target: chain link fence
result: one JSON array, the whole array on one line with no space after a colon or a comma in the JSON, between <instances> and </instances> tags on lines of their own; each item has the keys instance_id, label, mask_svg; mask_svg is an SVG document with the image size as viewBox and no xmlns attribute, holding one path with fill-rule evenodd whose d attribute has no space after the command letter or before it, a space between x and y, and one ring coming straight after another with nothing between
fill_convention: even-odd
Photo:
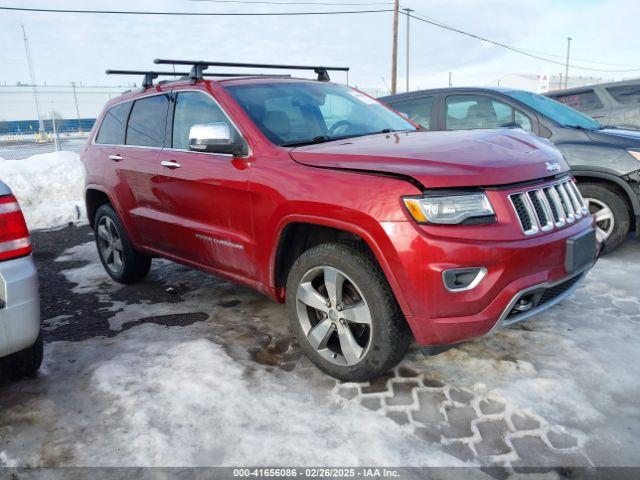
<instances>
[{"instance_id":1,"label":"chain link fence","mask_svg":"<svg viewBox=\"0 0 640 480\"><path fill-rule=\"evenodd\" d=\"M59 150L79 152L84 148L88 134L91 130L101 109L108 100L119 95L125 90L135 87L135 84L110 86L98 85L84 85L78 81L65 85L49 85L45 84L34 86L29 84L19 83L13 85L5 84L0 85L0 158L8 160L21 160L37 154L53 152Z\"/></svg>"}]
</instances>

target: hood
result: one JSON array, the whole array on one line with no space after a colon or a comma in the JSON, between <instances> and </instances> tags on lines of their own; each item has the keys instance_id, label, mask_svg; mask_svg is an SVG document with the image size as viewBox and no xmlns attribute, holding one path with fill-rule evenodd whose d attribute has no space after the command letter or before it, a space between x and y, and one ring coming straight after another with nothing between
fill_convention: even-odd
<instances>
[{"instance_id":1,"label":"hood","mask_svg":"<svg viewBox=\"0 0 640 480\"><path fill-rule=\"evenodd\" d=\"M640 147L640 131L629 130L613 128L604 128L599 130L591 130L586 132L588 137L594 142L603 143L618 147L627 148L636 148Z\"/></svg>"},{"instance_id":2,"label":"hood","mask_svg":"<svg viewBox=\"0 0 640 480\"><path fill-rule=\"evenodd\" d=\"M294 148L289 154L296 162L310 166L397 174L414 178L426 188L445 188L502 185L533 180L568 171L569 167L560 154L550 142L518 129L480 130L429 132L421 131L371 135ZM548 169L547 162L559 163L559 170L552 171Z\"/></svg>"}]
</instances>

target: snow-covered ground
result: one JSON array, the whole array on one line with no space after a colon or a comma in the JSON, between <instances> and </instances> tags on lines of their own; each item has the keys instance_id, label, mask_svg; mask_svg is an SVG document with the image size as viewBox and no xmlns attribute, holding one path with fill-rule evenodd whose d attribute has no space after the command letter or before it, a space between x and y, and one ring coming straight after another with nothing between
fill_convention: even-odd
<instances>
[{"instance_id":1,"label":"snow-covered ground","mask_svg":"<svg viewBox=\"0 0 640 480\"><path fill-rule=\"evenodd\" d=\"M30 229L54 228L68 224L86 221L86 215L84 203L84 174L81 162L77 153L66 151L57 152L35 155L22 160L6 160L0 157L0 179L10 187L19 201Z\"/></svg>"},{"instance_id":2,"label":"snow-covered ground","mask_svg":"<svg viewBox=\"0 0 640 480\"><path fill-rule=\"evenodd\" d=\"M70 281L66 302L73 306L45 320L48 329L78 328L92 319L72 315L74 303L97 297L101 304L94 314L104 316L107 334L81 341L60 341L46 345L46 363L38 380L0 386L0 465L84 466L325 465L380 465L409 466L474 464L479 465L545 466L639 465L640 349L636 343L640 335L640 241L631 238L619 251L599 261L582 287L561 305L520 326L462 345L436 357L424 357L415 349L394 372L376 382L359 384L339 383L317 371L292 343L283 309L253 291L172 263L156 260L150 276L142 285L122 287L111 282L103 271L91 242L82 242L57 258L63 281ZM176 291L174 301L152 301L152 290Z\"/></svg>"},{"instance_id":3,"label":"snow-covered ground","mask_svg":"<svg viewBox=\"0 0 640 480\"><path fill-rule=\"evenodd\" d=\"M640 381L640 241L632 237L617 252L600 260L580 289L566 301L523 325L462 345L435 357L424 357L415 348L397 369L376 382L360 384L339 383L319 372L302 356L291 338L283 308L248 289L163 260L156 260L148 280L135 286L117 286L105 275L86 227L76 245L42 261L58 270L49 282L64 284L45 307L44 330L49 337L64 331L81 331L83 337L46 344L46 362L37 380L0 385L0 466L392 465L396 466L475 465L538 466L640 466ZM17 161L0 160L0 178L10 186L19 199L31 230L86 222L82 197L82 166L76 153L60 152ZM56 232L44 232L36 245L36 258L44 240ZM89 333L88 324L98 324L97 333Z\"/></svg>"}]
</instances>

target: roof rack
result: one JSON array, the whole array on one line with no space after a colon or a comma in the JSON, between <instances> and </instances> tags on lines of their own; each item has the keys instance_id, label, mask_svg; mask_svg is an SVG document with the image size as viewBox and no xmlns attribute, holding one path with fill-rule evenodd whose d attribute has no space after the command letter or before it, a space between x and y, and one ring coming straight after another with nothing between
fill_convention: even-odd
<instances>
[{"instance_id":1,"label":"roof rack","mask_svg":"<svg viewBox=\"0 0 640 480\"><path fill-rule=\"evenodd\" d=\"M153 71L131 70L117 70L109 69L104 72L109 75L144 75L142 86L144 89L153 85L153 80L161 76L169 76L190 77L190 73L186 72L164 71ZM248 73L235 73L225 72L223 73L202 73L202 76L207 77L226 77L249 76L253 77L268 76L264 74ZM269 76L286 77L290 77L290 75L267 75Z\"/></svg>"},{"instance_id":2,"label":"roof rack","mask_svg":"<svg viewBox=\"0 0 640 480\"><path fill-rule=\"evenodd\" d=\"M349 67L304 66L298 65L269 64L249 63L225 62L196 61L165 59L155 59L153 63L158 64L181 65L188 65L192 67L188 77L194 82L204 77L204 70L212 66L225 67L255 68L274 69L301 70L313 70L318 76L318 81L330 81L328 71L349 71Z\"/></svg>"}]
</instances>

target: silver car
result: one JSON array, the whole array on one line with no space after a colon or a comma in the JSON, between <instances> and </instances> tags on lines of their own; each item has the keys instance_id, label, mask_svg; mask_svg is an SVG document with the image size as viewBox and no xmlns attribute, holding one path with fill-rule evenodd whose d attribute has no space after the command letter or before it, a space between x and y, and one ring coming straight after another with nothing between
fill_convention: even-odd
<instances>
[{"instance_id":1,"label":"silver car","mask_svg":"<svg viewBox=\"0 0 640 480\"><path fill-rule=\"evenodd\" d=\"M18 203L7 186L0 180L0 377L8 377L12 379L35 375L41 365L43 356L43 346L40 325L40 309L38 275L31 253L32 249L29 233Z\"/></svg>"}]
</instances>

